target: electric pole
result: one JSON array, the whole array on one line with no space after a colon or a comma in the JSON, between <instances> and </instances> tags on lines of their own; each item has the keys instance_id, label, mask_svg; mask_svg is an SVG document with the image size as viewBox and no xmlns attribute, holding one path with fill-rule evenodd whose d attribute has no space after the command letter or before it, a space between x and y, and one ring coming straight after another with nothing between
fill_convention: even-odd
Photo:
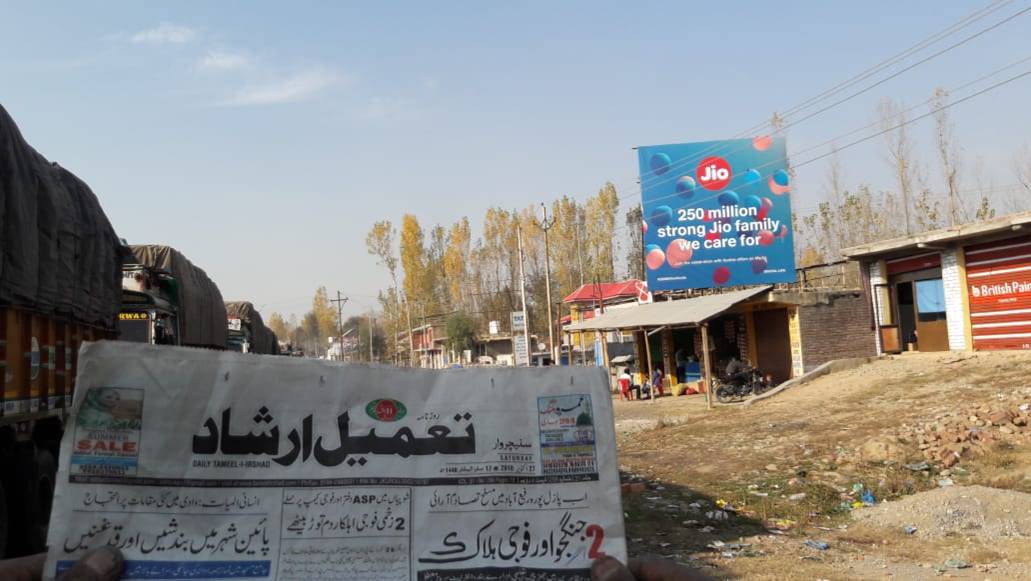
<instances>
[{"instance_id":1,"label":"electric pole","mask_svg":"<svg viewBox=\"0 0 1031 581\"><path fill-rule=\"evenodd\" d=\"M579 281L580 287L584 285L583 263L581 247L579 225L574 226L574 233L578 263Z\"/></svg>"},{"instance_id":2,"label":"electric pole","mask_svg":"<svg viewBox=\"0 0 1031 581\"><path fill-rule=\"evenodd\" d=\"M549 230L555 225L555 218L548 219L547 207L542 201L541 206L543 213L543 220L539 222L535 219L537 226L543 230L545 239L546 287L547 312L549 343L553 363L558 361L558 356L556 349L554 338L554 322L552 313L551 298L550 267L550 247ZM522 260L520 263L522 269Z\"/></svg>"},{"instance_id":3,"label":"electric pole","mask_svg":"<svg viewBox=\"0 0 1031 581\"><path fill-rule=\"evenodd\" d=\"M370 363L374 363L374 357L373 328L373 315L371 309L368 316L369 332L369 349Z\"/></svg>"},{"instance_id":4,"label":"electric pole","mask_svg":"<svg viewBox=\"0 0 1031 581\"><path fill-rule=\"evenodd\" d=\"M412 329L410 302L407 296L405 298L405 305L408 330L409 358L409 367L414 367L415 355L414 348L413 327Z\"/></svg>"},{"instance_id":5,"label":"electric pole","mask_svg":"<svg viewBox=\"0 0 1031 581\"><path fill-rule=\"evenodd\" d=\"M639 205L642 223L635 226L641 230L641 245L639 251L641 259L641 280L647 283L646 258L645 253L644 224L643 202Z\"/></svg>"},{"instance_id":6,"label":"electric pole","mask_svg":"<svg viewBox=\"0 0 1031 581\"><path fill-rule=\"evenodd\" d=\"M523 245L521 231L521 226L517 225L517 232L519 263L519 270L521 298L524 325L523 326L523 331L528 363L530 358L531 348L529 340L529 322L526 307L525 282L524 267L523 263L524 259ZM519 361L514 361L518 365ZM548 310L550 313L550 304ZM549 322L549 331L550 329L550 320Z\"/></svg>"},{"instance_id":7,"label":"electric pole","mask_svg":"<svg viewBox=\"0 0 1031 581\"><path fill-rule=\"evenodd\" d=\"M340 291L336 291L337 297L336 299L330 299L330 302L337 303L338 313L338 341L341 360L344 358L343 337L342 312L343 305L350 299L347 297L343 297Z\"/></svg>"}]
</instances>

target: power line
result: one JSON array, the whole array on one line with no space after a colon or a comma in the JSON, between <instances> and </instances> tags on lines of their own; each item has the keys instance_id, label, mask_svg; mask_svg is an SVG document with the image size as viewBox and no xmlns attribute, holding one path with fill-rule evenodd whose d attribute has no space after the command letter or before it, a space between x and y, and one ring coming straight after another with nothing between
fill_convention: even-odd
<instances>
[{"instance_id":1,"label":"power line","mask_svg":"<svg viewBox=\"0 0 1031 581\"><path fill-rule=\"evenodd\" d=\"M995 76L1002 72L1031 60L1031 56L1027 56L949 90L950 93L963 90ZM878 125L878 122L873 122L826 140L817 144L800 150L794 153L795 156L832 144L841 139ZM705 197L694 199L686 207L694 206L706 201L719 197L719 192ZM933 97L907 109L903 113L908 113L934 101ZM674 193L652 199L650 202L654 202L677 198L680 194ZM780 163L779 159L757 166L752 169L760 169ZM620 200L626 199L632 196L637 197L642 193L638 191L622 196ZM953 105L981 93L977 92L954 102ZM836 148L823 156L832 155L842 148ZM878 133L882 135L891 129ZM801 164L791 164L796 168Z\"/></svg>"},{"instance_id":2,"label":"power line","mask_svg":"<svg viewBox=\"0 0 1031 581\"><path fill-rule=\"evenodd\" d=\"M994 30L1031 10L1029 6L936 52L881 79L846 97L777 129L782 131L799 124L853 99L915 68L966 44L975 39ZM719 150L718 146L713 146L688 158L683 159L669 166L667 173L675 168L679 168L696 163L705 156ZM646 178L641 179L641 187L652 187L658 184L663 184L679 178L674 171L670 178L662 178L648 183ZM989 15L1010 2L1004 2L973 20L948 33L952 34L967 25ZM739 138L752 133L755 127L738 134ZM792 108L796 113L808 108L796 106ZM835 94L841 90L825 91L828 97ZM868 78L869 74L862 73L853 78ZM819 103L822 99L809 99L814 104ZM844 88L856 83L847 81ZM764 122L759 128L765 127L770 122ZM971 18L969 16L960 22ZM878 71L886 67L880 67Z\"/></svg>"},{"instance_id":3,"label":"power line","mask_svg":"<svg viewBox=\"0 0 1031 581\"><path fill-rule=\"evenodd\" d=\"M897 124L875 133L856 140L836 149L836 151L844 150L904 126L908 125L926 118L941 110L946 110L954 106L989 92L995 89L1013 82L1031 74L1031 70L1029 70L997 83L957 100L944 104L933 110L911 119L906 120ZM833 151L812 158L794 165L795 168L802 167L809 164L834 154Z\"/></svg>"}]
</instances>

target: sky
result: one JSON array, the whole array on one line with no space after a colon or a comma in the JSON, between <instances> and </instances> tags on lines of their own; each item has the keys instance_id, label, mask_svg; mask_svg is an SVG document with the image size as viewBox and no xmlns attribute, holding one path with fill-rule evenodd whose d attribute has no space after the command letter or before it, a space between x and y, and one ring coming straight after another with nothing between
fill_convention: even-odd
<instances>
[{"instance_id":1,"label":"sky","mask_svg":"<svg viewBox=\"0 0 1031 581\"><path fill-rule=\"evenodd\" d=\"M414 213L425 226L469 217L477 225L489 206L522 207L566 195L583 199L611 180L623 197L622 209L637 201L635 146L730 138L956 23L988 2L484 2L31 2L0 2L0 104L14 117L28 143L90 184L120 236L131 242L175 245L217 282L226 300L252 300L267 318L272 311L304 314L318 285L351 297L345 315L368 311L389 276L365 250L364 236L375 221ZM1026 14L811 119L786 128L789 157L795 165L828 150L814 147L874 122L878 101L888 98L917 107L938 87L953 88L1031 55L1031 14ZM1014 155L1031 140L1030 76L951 108L968 190L976 186L975 168L981 167L981 184L999 187L1015 184ZM847 185L893 186L880 139L839 152ZM799 166L791 200L796 211L814 207L824 195L825 160ZM911 125L917 156L938 188L930 119ZM919 54L911 63L1026 7L1011 1L996 12ZM1031 68L1029 60L991 79L998 81Z\"/></svg>"}]
</instances>

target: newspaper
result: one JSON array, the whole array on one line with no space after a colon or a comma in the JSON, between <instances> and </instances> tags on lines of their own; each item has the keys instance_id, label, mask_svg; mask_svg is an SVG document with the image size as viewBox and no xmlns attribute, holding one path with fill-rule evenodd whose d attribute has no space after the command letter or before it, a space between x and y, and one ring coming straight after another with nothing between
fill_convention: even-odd
<instances>
[{"instance_id":1,"label":"newspaper","mask_svg":"<svg viewBox=\"0 0 1031 581\"><path fill-rule=\"evenodd\" d=\"M603 371L596 368L485 368L442 371L401 369L104 341L82 347L74 404L65 432L49 535L45 578L53 579L90 548L111 544L125 553L127 579L431 580L460 579L588 580L591 561L605 554L626 561L611 401Z\"/></svg>"}]
</instances>

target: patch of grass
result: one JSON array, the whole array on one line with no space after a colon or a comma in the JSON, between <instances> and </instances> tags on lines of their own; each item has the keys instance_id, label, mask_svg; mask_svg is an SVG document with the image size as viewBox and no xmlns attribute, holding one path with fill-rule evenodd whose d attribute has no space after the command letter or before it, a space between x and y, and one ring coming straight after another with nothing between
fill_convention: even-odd
<instances>
[{"instance_id":1,"label":"patch of grass","mask_svg":"<svg viewBox=\"0 0 1031 581\"><path fill-rule=\"evenodd\" d=\"M988 453L981 459L981 464L986 467L992 469L1003 470L1012 468L1015 462L1014 446L1007 442L998 442L992 446Z\"/></svg>"},{"instance_id":2,"label":"patch of grass","mask_svg":"<svg viewBox=\"0 0 1031 581\"><path fill-rule=\"evenodd\" d=\"M967 561L977 564L986 564L1000 561L1007 556L989 547L981 545L969 549L964 552L964 556Z\"/></svg>"}]
</instances>

